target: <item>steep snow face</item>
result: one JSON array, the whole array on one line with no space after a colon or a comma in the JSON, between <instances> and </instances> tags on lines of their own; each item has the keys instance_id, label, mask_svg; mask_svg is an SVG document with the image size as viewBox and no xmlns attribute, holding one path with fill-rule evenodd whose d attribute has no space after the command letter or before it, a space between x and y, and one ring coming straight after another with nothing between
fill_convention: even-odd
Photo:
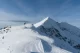
<instances>
[{"instance_id":1,"label":"steep snow face","mask_svg":"<svg viewBox=\"0 0 80 53\"><path fill-rule=\"evenodd\" d=\"M48 17L43 20L33 25L37 28L41 26L43 26L47 28L50 28L54 26L54 28L58 28L57 23L57 22L53 20L49 17Z\"/></svg>"},{"instance_id":2,"label":"steep snow face","mask_svg":"<svg viewBox=\"0 0 80 53\"><path fill-rule=\"evenodd\" d=\"M50 38L54 39L55 43L53 44L57 45L57 46L65 49L72 52L73 53L79 53L80 51L79 52L80 48L80 40L79 42L80 38L80 35L79 37L80 33L80 29L79 29L76 27L69 24L62 22L64 23L59 23L55 21L48 17L46 18L40 22L33 25L38 29L38 31L39 33L44 35L45 36L52 37Z\"/></svg>"},{"instance_id":3,"label":"steep snow face","mask_svg":"<svg viewBox=\"0 0 80 53\"><path fill-rule=\"evenodd\" d=\"M72 34L80 37L80 29L67 23L65 22L61 22L60 25L61 28L63 28L72 33Z\"/></svg>"}]
</instances>

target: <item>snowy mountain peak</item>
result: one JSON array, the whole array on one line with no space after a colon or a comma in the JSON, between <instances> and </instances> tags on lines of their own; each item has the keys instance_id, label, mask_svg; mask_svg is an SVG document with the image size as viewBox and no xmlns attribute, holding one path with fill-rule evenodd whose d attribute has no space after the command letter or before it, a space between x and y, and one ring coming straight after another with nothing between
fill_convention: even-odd
<instances>
[{"instance_id":1,"label":"snowy mountain peak","mask_svg":"<svg viewBox=\"0 0 80 53\"><path fill-rule=\"evenodd\" d=\"M49 17L47 17L41 21L43 21L44 22L53 20L51 21L55 21Z\"/></svg>"},{"instance_id":2,"label":"snowy mountain peak","mask_svg":"<svg viewBox=\"0 0 80 53\"><path fill-rule=\"evenodd\" d=\"M26 25L16 26L9 26L5 27L0 30L0 53L80 53L80 40L79 42L80 38L80 29L78 29L78 28L67 23L59 23L55 21L49 17L46 18L39 22L35 24L29 23L24 24Z\"/></svg>"},{"instance_id":3,"label":"snowy mountain peak","mask_svg":"<svg viewBox=\"0 0 80 53\"><path fill-rule=\"evenodd\" d=\"M49 17L47 17L43 20L48 20L52 18Z\"/></svg>"},{"instance_id":4,"label":"snowy mountain peak","mask_svg":"<svg viewBox=\"0 0 80 53\"><path fill-rule=\"evenodd\" d=\"M49 17L47 17L42 21L46 22L48 21L52 21L57 22L55 21Z\"/></svg>"},{"instance_id":5,"label":"snowy mountain peak","mask_svg":"<svg viewBox=\"0 0 80 53\"><path fill-rule=\"evenodd\" d=\"M39 22L33 25L36 27L44 26L48 27L52 27L50 26L52 25L56 26L56 21L55 21L49 17L46 17L46 18Z\"/></svg>"}]
</instances>

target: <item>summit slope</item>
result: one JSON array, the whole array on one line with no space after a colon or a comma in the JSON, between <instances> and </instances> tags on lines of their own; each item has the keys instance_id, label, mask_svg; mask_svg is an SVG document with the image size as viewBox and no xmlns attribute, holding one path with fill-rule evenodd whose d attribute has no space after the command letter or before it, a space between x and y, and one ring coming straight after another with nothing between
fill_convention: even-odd
<instances>
[{"instance_id":1,"label":"summit slope","mask_svg":"<svg viewBox=\"0 0 80 53\"><path fill-rule=\"evenodd\" d=\"M37 28L41 26L44 26L48 28L52 27L54 25L56 28L57 26L57 25L56 21L52 20L50 17L46 17L46 18L39 22L33 25Z\"/></svg>"},{"instance_id":2,"label":"summit slope","mask_svg":"<svg viewBox=\"0 0 80 53\"><path fill-rule=\"evenodd\" d=\"M80 38L80 29L67 23L63 22L64 23L59 23L55 21L50 18L45 18L45 19L36 24L33 25L36 27L38 23L38 27L37 28L39 33L44 35L45 36L47 36L53 39L55 42L54 44L57 45L57 46L65 49L72 52L73 53L79 53L80 51L79 52L80 48L80 40L79 42ZM39 24L40 22L40 26ZM45 35L45 34L46 34L47 35Z\"/></svg>"}]
</instances>

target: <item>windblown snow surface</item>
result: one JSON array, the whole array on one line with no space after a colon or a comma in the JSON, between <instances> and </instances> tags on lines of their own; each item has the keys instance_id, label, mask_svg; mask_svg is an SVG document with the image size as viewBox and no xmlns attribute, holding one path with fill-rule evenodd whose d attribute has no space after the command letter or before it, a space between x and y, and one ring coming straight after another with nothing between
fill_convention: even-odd
<instances>
[{"instance_id":1,"label":"windblown snow surface","mask_svg":"<svg viewBox=\"0 0 80 53\"><path fill-rule=\"evenodd\" d=\"M55 21L48 17L46 18L40 22L35 24L30 24L30 23L25 25L17 26L9 26L5 28L0 30L0 53L79 53L80 51L80 40L79 42L80 38L80 33L79 33L80 31L77 27L70 25L66 23L59 23Z\"/></svg>"}]
</instances>

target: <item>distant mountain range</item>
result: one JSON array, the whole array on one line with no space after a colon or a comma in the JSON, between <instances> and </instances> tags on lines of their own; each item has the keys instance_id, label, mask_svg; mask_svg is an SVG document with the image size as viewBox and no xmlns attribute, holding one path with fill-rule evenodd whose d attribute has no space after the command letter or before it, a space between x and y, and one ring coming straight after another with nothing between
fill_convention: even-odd
<instances>
[{"instance_id":1,"label":"distant mountain range","mask_svg":"<svg viewBox=\"0 0 80 53\"><path fill-rule=\"evenodd\" d=\"M0 21L4 21L7 22L5 21L14 22L28 22L30 21L20 20L0 20Z\"/></svg>"}]
</instances>

